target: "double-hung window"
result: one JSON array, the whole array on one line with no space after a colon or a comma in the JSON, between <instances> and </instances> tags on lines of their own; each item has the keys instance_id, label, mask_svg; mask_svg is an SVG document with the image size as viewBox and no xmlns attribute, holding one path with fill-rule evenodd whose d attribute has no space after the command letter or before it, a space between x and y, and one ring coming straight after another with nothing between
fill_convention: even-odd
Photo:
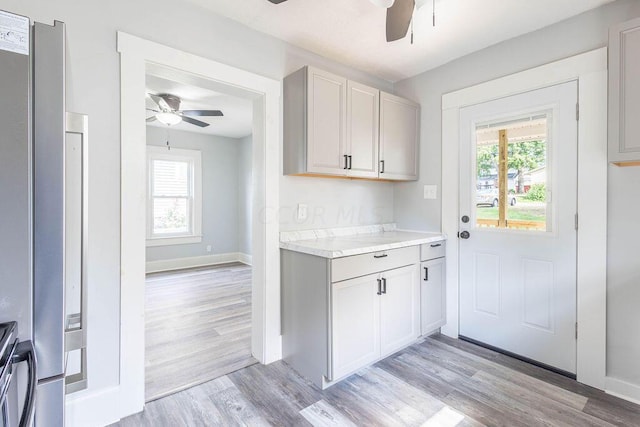
<instances>
[{"instance_id":1,"label":"double-hung window","mask_svg":"<svg viewBox=\"0 0 640 427\"><path fill-rule=\"evenodd\" d=\"M163 245L197 243L201 242L202 203L201 176L201 151L173 148L168 151L166 147L147 146L148 165L147 202L147 246L159 246Z\"/></svg>"}]
</instances>

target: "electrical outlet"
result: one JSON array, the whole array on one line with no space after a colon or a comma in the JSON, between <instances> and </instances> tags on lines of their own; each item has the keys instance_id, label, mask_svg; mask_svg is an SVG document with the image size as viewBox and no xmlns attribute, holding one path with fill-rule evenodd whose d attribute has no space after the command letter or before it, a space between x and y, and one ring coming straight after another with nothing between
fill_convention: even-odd
<instances>
[{"instance_id":1,"label":"electrical outlet","mask_svg":"<svg viewBox=\"0 0 640 427\"><path fill-rule=\"evenodd\" d=\"M424 199L437 199L437 185L424 185Z\"/></svg>"},{"instance_id":2,"label":"electrical outlet","mask_svg":"<svg viewBox=\"0 0 640 427\"><path fill-rule=\"evenodd\" d=\"M212 246L211 245L207 245L206 247L206 251L209 252L213 251L212 250Z\"/></svg>"},{"instance_id":3,"label":"electrical outlet","mask_svg":"<svg viewBox=\"0 0 640 427\"><path fill-rule=\"evenodd\" d=\"M297 218L299 221L303 221L307 219L308 213L308 208L307 204L298 204L297 209Z\"/></svg>"}]
</instances>

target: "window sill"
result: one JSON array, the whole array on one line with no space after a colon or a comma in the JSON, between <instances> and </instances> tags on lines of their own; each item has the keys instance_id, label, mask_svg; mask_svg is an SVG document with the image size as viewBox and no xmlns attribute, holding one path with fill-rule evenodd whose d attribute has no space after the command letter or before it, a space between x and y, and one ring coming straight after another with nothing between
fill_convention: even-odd
<instances>
[{"instance_id":1,"label":"window sill","mask_svg":"<svg viewBox=\"0 0 640 427\"><path fill-rule=\"evenodd\" d=\"M154 238L146 240L146 247L165 246L173 245L190 244L199 243L203 240L201 235L196 236L188 236L172 237Z\"/></svg>"}]
</instances>

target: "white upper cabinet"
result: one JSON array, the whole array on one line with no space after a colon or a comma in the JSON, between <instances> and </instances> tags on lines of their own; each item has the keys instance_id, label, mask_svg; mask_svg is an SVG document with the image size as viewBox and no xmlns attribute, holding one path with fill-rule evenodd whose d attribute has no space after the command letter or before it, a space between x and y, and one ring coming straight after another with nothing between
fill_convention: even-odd
<instances>
[{"instance_id":1,"label":"white upper cabinet","mask_svg":"<svg viewBox=\"0 0 640 427\"><path fill-rule=\"evenodd\" d=\"M285 175L328 175L355 178L395 180L417 180L418 107L415 103L395 96L383 93L376 89L312 67L305 67L284 78L284 146L283 169ZM383 146L382 137L386 141Z\"/></svg>"},{"instance_id":2,"label":"white upper cabinet","mask_svg":"<svg viewBox=\"0 0 640 427\"><path fill-rule=\"evenodd\" d=\"M307 145L307 171L311 173L342 174L346 172L344 157L346 152L345 129L345 112L347 79L324 71L308 67L308 112L307 122L308 126Z\"/></svg>"},{"instance_id":3,"label":"white upper cabinet","mask_svg":"<svg viewBox=\"0 0 640 427\"><path fill-rule=\"evenodd\" d=\"M378 147L379 125L379 90L349 80L347 98L347 175L352 177L373 178L378 178Z\"/></svg>"},{"instance_id":4,"label":"white upper cabinet","mask_svg":"<svg viewBox=\"0 0 640 427\"><path fill-rule=\"evenodd\" d=\"M408 100L381 91L380 98L380 138L379 145L380 161L379 175L380 179L397 180L416 180L418 176L418 149L420 109L419 105Z\"/></svg>"},{"instance_id":5,"label":"white upper cabinet","mask_svg":"<svg viewBox=\"0 0 640 427\"><path fill-rule=\"evenodd\" d=\"M622 164L640 162L640 109L640 55L640 18L639 18L611 27L609 37L609 161Z\"/></svg>"}]
</instances>

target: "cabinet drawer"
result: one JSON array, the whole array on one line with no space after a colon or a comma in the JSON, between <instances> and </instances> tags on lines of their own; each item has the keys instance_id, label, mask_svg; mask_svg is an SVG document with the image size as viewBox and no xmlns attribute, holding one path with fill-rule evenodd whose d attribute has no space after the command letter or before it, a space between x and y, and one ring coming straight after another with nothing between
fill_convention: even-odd
<instances>
[{"instance_id":1,"label":"cabinet drawer","mask_svg":"<svg viewBox=\"0 0 640 427\"><path fill-rule=\"evenodd\" d=\"M436 242L427 243L421 245L420 250L420 260L424 261L432 259L444 257L445 255L445 247L446 241L438 241Z\"/></svg>"},{"instance_id":2,"label":"cabinet drawer","mask_svg":"<svg viewBox=\"0 0 640 427\"><path fill-rule=\"evenodd\" d=\"M331 261L331 282L336 282L352 278L413 264L419 262L419 249L416 245L411 247L401 248L352 256L334 259Z\"/></svg>"}]
</instances>

